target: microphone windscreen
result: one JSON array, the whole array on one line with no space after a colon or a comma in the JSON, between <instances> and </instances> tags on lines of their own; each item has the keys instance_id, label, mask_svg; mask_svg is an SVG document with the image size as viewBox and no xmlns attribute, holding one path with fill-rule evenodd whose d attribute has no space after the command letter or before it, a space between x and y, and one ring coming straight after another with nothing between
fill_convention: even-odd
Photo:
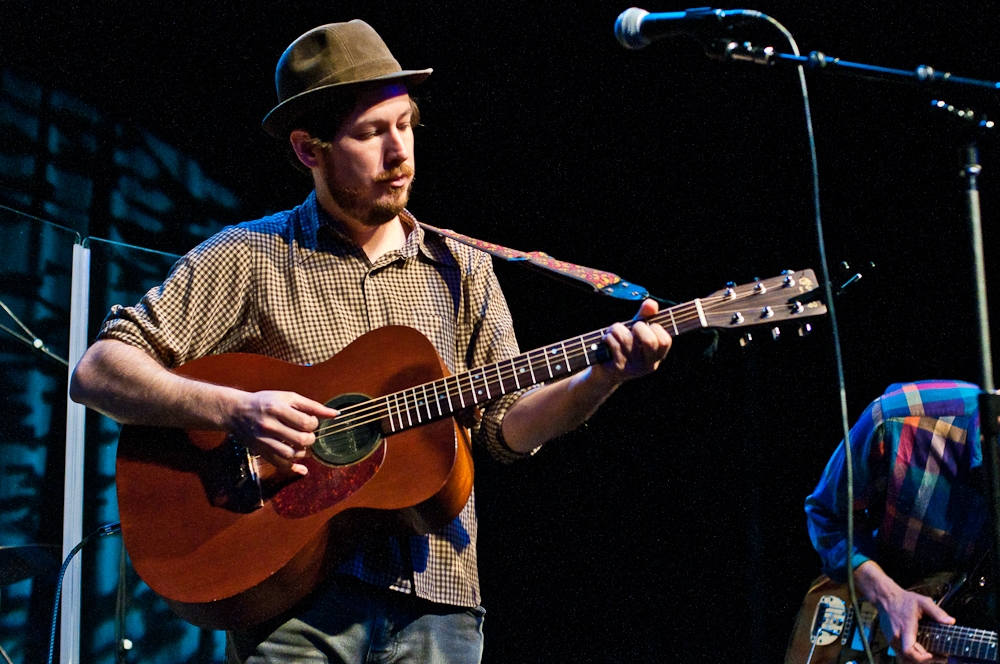
<instances>
[{"instance_id":1,"label":"microphone windscreen","mask_svg":"<svg viewBox=\"0 0 1000 664\"><path fill-rule=\"evenodd\" d=\"M616 37L620 44L626 48L633 50L640 49L650 44L650 40L643 36L640 31L642 19L650 13L646 11L635 7L626 10L620 14L616 21L614 30Z\"/></svg>"}]
</instances>

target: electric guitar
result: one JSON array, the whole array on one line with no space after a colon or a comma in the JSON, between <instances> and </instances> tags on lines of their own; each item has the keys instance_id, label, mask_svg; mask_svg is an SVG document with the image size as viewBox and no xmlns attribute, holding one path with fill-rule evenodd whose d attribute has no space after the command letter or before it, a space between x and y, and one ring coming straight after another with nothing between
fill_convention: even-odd
<instances>
[{"instance_id":1,"label":"electric guitar","mask_svg":"<svg viewBox=\"0 0 1000 664\"><path fill-rule=\"evenodd\" d=\"M862 663L867 661L859 631L863 629L868 638L875 664L892 664L902 661L888 644L878 624L878 613L874 606L859 599L861 615L860 621L851 606L847 584L836 584L824 575L814 581L800 609L786 655L785 664L846 664L850 662ZM993 631L926 621L918 626L917 641L930 653L949 656L949 661L973 663L997 662L997 634ZM932 597L960 622L964 619L972 621L987 614L982 589L986 580L974 574L972 582L956 574L944 573L928 578L909 589Z\"/></svg>"},{"instance_id":2,"label":"electric guitar","mask_svg":"<svg viewBox=\"0 0 1000 664\"><path fill-rule=\"evenodd\" d=\"M123 538L136 572L181 618L203 627L226 629L257 624L292 607L322 580L330 564L374 530L405 526L405 533L429 533L457 517L470 495L474 475L467 429L455 423L454 415L507 393L575 373L608 358L603 329L452 376L427 338L412 328L391 326L367 332L321 365L299 366L259 355L234 353L202 357L173 370L179 375L249 391L290 390L340 410L340 416L322 421L308 455L300 461L310 472L301 477L273 467L225 432L123 426L117 450L117 491ZM822 315L827 309L817 298L815 273L806 270L723 290L659 312L646 321L660 323L672 336L703 328L736 329Z\"/></svg>"}]
</instances>

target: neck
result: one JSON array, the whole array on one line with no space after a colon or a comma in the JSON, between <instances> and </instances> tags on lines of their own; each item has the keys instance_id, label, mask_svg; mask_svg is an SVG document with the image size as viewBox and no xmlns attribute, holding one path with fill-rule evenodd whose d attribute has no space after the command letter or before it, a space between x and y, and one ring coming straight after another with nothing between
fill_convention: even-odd
<instances>
[{"instance_id":1,"label":"neck","mask_svg":"<svg viewBox=\"0 0 1000 664\"><path fill-rule=\"evenodd\" d=\"M320 204L331 218L336 221L342 232L359 246L365 253L369 260L373 263L386 253L402 248L410 231L398 215L390 220L378 225L370 225L355 219L330 201L320 200Z\"/></svg>"}]
</instances>

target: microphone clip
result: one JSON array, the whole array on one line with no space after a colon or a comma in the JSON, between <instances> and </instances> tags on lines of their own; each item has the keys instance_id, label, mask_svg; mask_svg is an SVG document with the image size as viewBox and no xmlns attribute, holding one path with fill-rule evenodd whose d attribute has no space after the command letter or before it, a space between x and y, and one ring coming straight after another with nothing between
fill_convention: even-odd
<instances>
[{"instance_id":1,"label":"microphone clip","mask_svg":"<svg viewBox=\"0 0 1000 664\"><path fill-rule=\"evenodd\" d=\"M708 44L705 48L706 55L713 59L726 62L734 61L741 62L749 62L767 66L773 66L778 59L778 54L773 47L755 47L749 41L741 42L724 39L717 39Z\"/></svg>"}]
</instances>

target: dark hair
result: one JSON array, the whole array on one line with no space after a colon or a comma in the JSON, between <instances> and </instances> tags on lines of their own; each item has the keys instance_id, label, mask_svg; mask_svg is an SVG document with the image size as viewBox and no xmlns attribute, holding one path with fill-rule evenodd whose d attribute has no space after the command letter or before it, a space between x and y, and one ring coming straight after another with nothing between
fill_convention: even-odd
<instances>
[{"instance_id":1,"label":"dark hair","mask_svg":"<svg viewBox=\"0 0 1000 664\"><path fill-rule=\"evenodd\" d=\"M294 122L290 131L299 130L305 131L313 138L323 142L330 142L336 135L344 123L354 110L362 93L369 88L360 87L355 89L353 94L346 94L335 97L323 106L302 116ZM285 149L287 158L297 170L306 173L311 171L300 161L290 143L286 140ZM410 99L411 113L411 126L420 126L420 111L416 100L411 95Z\"/></svg>"}]
</instances>

